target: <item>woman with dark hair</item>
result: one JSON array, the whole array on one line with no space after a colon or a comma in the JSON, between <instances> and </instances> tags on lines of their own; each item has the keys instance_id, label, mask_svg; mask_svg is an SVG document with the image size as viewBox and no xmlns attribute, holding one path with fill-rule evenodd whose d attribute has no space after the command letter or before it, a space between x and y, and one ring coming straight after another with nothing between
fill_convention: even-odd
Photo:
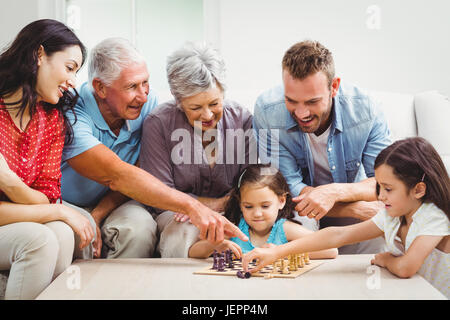
<instances>
[{"instance_id":1,"label":"woman with dark hair","mask_svg":"<svg viewBox=\"0 0 450 320\"><path fill-rule=\"evenodd\" d=\"M81 245L86 246L94 236L89 220L74 210L56 202L61 198L60 183L61 176L60 167L62 151L66 136L71 138L71 127L65 116L66 112L74 107L78 93L73 94L68 90L75 87L75 75L85 61L85 48L73 32L65 25L55 20L43 19L31 23L21 30L11 45L0 54L0 270L9 270L9 277L5 294L5 299L33 299L59 274L69 266L72 260L74 245L74 231L81 239Z\"/></svg>"}]
</instances>

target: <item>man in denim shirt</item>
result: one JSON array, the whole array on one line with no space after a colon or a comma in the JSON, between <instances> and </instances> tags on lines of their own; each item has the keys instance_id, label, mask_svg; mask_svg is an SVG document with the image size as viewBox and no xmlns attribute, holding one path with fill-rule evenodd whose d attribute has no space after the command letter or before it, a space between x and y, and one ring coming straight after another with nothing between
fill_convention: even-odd
<instances>
[{"instance_id":1,"label":"man in denim shirt","mask_svg":"<svg viewBox=\"0 0 450 320\"><path fill-rule=\"evenodd\" d=\"M285 54L283 61L283 85L270 89L259 96L255 105L253 125L258 137L262 162L265 155L269 156L268 160L282 172L288 183L295 202L300 221L306 226L314 230L323 227L333 225L347 225L371 218L382 206L376 199L374 171L374 161L379 152L390 144L390 133L384 117L367 94L356 87L348 84L341 84L340 78L335 77L334 64L331 52L316 41L305 41L293 45ZM339 253L374 253L383 251L384 241L381 238L339 248Z\"/></svg>"}]
</instances>

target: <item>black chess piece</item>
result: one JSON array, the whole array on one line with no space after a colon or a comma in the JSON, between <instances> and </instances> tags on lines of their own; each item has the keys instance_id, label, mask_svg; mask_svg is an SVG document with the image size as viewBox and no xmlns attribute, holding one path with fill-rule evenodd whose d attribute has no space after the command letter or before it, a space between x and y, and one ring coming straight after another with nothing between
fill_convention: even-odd
<instances>
[{"instance_id":1,"label":"black chess piece","mask_svg":"<svg viewBox=\"0 0 450 320\"><path fill-rule=\"evenodd\" d=\"M251 273L249 272L237 271L236 276L237 274L237 277L244 279L250 278L251 277Z\"/></svg>"},{"instance_id":2,"label":"black chess piece","mask_svg":"<svg viewBox=\"0 0 450 320\"><path fill-rule=\"evenodd\" d=\"M228 254L232 251L228 249L227 249L224 254L225 256L225 263L228 264L229 264L230 259L230 255Z\"/></svg>"},{"instance_id":3,"label":"black chess piece","mask_svg":"<svg viewBox=\"0 0 450 320\"><path fill-rule=\"evenodd\" d=\"M225 271L225 263L223 255L220 255L218 259L218 262L217 271Z\"/></svg>"},{"instance_id":4,"label":"black chess piece","mask_svg":"<svg viewBox=\"0 0 450 320\"><path fill-rule=\"evenodd\" d=\"M216 250L214 250L213 255L213 264L212 269L217 270L218 266L218 254Z\"/></svg>"},{"instance_id":5,"label":"black chess piece","mask_svg":"<svg viewBox=\"0 0 450 320\"><path fill-rule=\"evenodd\" d=\"M232 260L231 257L228 261L228 268L232 269L234 266L233 258Z\"/></svg>"}]
</instances>

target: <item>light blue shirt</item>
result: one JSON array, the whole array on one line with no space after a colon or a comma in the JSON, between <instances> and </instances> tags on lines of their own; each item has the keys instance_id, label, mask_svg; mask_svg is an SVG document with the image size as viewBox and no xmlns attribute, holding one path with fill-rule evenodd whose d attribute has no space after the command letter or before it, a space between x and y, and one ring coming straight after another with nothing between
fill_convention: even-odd
<instances>
[{"instance_id":1,"label":"light blue shirt","mask_svg":"<svg viewBox=\"0 0 450 320\"><path fill-rule=\"evenodd\" d=\"M157 99L154 93L150 90L147 101L142 108L140 116L134 120L126 120L124 125L117 136L112 132L103 117L99 109L92 92L87 83L83 83L79 91L80 96L75 107L76 121L74 125L74 116L72 112L66 113L73 126L73 142L69 145L65 145L63 152L61 169L62 173L61 187L63 200L78 206L89 207L97 204L108 190L108 188L80 175L68 165L67 160L72 158L86 151L99 144L103 144L119 156L121 160L131 164L135 164L138 158L141 146L141 141L142 125L145 118L158 104Z\"/></svg>"},{"instance_id":2,"label":"light blue shirt","mask_svg":"<svg viewBox=\"0 0 450 320\"><path fill-rule=\"evenodd\" d=\"M374 175L374 162L379 152L391 144L389 128L383 114L366 92L349 84L341 83L338 93L333 99L332 121L327 144L327 153L330 171L334 182L339 183L357 182ZM314 165L307 136L301 130L286 108L284 96L284 86L278 86L265 92L258 97L254 110L253 125L256 134L259 138L260 156L264 163L264 154L268 154L270 161L279 168L289 184L290 190L293 196L297 196L306 185L312 186L314 181ZM268 139L263 138L261 129L267 129ZM271 141L272 144L265 145L264 141Z\"/></svg>"},{"instance_id":3,"label":"light blue shirt","mask_svg":"<svg viewBox=\"0 0 450 320\"><path fill-rule=\"evenodd\" d=\"M286 244L288 241L285 234L284 228L284 224L287 219L278 219L274 224L272 228L269 236L266 243L271 243L277 245ZM243 217L241 217L238 228L249 238L249 241L243 241L237 237L230 238L230 240L238 244L241 248L244 254L256 248L254 246L251 242L249 231L249 226Z\"/></svg>"}]
</instances>

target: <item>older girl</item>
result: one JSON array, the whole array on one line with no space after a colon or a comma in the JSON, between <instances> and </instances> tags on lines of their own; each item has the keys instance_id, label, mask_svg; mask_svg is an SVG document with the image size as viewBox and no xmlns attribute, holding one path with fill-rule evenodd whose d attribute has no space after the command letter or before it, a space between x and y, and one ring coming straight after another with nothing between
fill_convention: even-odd
<instances>
[{"instance_id":1,"label":"older girl","mask_svg":"<svg viewBox=\"0 0 450 320\"><path fill-rule=\"evenodd\" d=\"M375 171L378 198L385 204L385 208L377 213L372 219L350 226L325 228L311 235L273 249L255 249L243 258L244 269L252 259L258 258L260 262L258 266L250 271L256 271L275 260L293 253L306 252L354 243L384 235L389 252L376 254L371 263L387 269L400 278L408 278L417 273L421 275L444 294L449 299L450 278L448 272L450 265L450 179L441 158L432 145L423 138L417 137L398 141L380 152L375 161Z\"/></svg>"}]
</instances>

